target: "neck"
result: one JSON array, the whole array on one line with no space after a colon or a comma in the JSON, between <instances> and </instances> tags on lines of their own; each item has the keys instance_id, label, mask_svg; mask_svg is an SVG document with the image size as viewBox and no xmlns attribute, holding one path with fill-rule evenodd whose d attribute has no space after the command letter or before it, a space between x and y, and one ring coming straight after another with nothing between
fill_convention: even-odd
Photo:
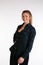
<instances>
[{"instance_id":1,"label":"neck","mask_svg":"<svg viewBox=\"0 0 43 65\"><path fill-rule=\"evenodd\" d=\"M28 24L30 23L28 22L24 22L24 26L23 24L24 27Z\"/></svg>"},{"instance_id":2,"label":"neck","mask_svg":"<svg viewBox=\"0 0 43 65\"><path fill-rule=\"evenodd\" d=\"M26 25L30 22L24 22L24 25Z\"/></svg>"}]
</instances>

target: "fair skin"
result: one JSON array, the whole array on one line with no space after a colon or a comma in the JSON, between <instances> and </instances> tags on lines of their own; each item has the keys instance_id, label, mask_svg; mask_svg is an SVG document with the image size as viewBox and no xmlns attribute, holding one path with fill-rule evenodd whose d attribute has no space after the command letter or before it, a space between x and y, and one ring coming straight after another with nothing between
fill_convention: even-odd
<instances>
[{"instance_id":1,"label":"fair skin","mask_svg":"<svg viewBox=\"0 0 43 65\"><path fill-rule=\"evenodd\" d=\"M23 13L22 18L23 22L24 20L24 25L17 31L20 32L24 29L24 28L29 22L30 16L29 18L29 13L25 13L27 12ZM20 64L24 62L24 58L22 57L21 56L18 60L19 65Z\"/></svg>"}]
</instances>

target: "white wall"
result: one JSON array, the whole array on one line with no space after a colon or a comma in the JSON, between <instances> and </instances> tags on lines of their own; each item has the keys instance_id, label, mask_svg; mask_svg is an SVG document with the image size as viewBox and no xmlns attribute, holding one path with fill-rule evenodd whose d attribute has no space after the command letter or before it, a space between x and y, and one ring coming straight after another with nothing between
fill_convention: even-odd
<instances>
[{"instance_id":1,"label":"white wall","mask_svg":"<svg viewBox=\"0 0 43 65\"><path fill-rule=\"evenodd\" d=\"M36 30L36 35L34 43L33 48L30 54L30 57L28 65L43 65L43 42L42 44L43 40L43 27L42 29L43 25L43 17L42 19L43 15L43 0L0 0L0 65L10 65L9 60L10 62L10 53L9 48L13 43L13 35L16 30L16 27L23 22L21 18L21 13L24 9L28 9L32 12L33 16L33 26L35 26Z\"/></svg>"}]
</instances>

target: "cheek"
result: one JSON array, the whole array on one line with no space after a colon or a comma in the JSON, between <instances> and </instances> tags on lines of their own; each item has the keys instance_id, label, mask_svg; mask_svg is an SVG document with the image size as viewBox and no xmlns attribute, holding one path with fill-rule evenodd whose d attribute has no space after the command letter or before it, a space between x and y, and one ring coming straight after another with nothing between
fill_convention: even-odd
<instances>
[{"instance_id":1,"label":"cheek","mask_svg":"<svg viewBox=\"0 0 43 65\"><path fill-rule=\"evenodd\" d=\"M21 19L25 20L28 18L24 17Z\"/></svg>"},{"instance_id":2,"label":"cheek","mask_svg":"<svg viewBox=\"0 0 43 65\"><path fill-rule=\"evenodd\" d=\"M26 20L29 20L29 17L26 17Z\"/></svg>"},{"instance_id":3,"label":"cheek","mask_svg":"<svg viewBox=\"0 0 43 65\"><path fill-rule=\"evenodd\" d=\"M27 16L21 18L24 20L25 22L25 20L29 20L29 17L25 17Z\"/></svg>"}]
</instances>

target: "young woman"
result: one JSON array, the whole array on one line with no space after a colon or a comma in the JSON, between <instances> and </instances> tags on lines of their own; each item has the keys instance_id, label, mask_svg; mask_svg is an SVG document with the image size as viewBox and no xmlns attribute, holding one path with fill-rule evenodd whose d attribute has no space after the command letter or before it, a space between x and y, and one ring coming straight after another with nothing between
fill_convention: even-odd
<instances>
[{"instance_id":1,"label":"young woman","mask_svg":"<svg viewBox=\"0 0 43 65\"><path fill-rule=\"evenodd\" d=\"M30 11L29 10L25 10L22 12L22 16L23 24L19 25L17 28L16 32L14 33L13 40L14 43L10 48L11 53L10 58L10 65L19 65L17 64L22 65L28 65L29 55L29 54L32 49L34 39L36 34L36 30L34 26L32 26L32 15Z\"/></svg>"}]
</instances>

